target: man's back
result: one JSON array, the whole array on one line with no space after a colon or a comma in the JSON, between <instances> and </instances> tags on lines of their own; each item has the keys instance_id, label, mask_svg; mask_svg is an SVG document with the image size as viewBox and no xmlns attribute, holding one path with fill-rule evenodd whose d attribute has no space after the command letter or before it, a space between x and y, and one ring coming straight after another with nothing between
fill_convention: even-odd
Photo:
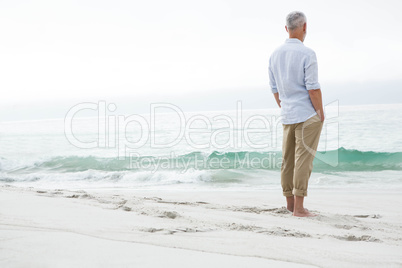
<instances>
[{"instance_id":1,"label":"man's back","mask_svg":"<svg viewBox=\"0 0 402 268\"><path fill-rule=\"evenodd\" d=\"M278 92L281 102L282 124L291 124L303 122L310 118L316 114L315 110L309 96L308 90L319 89L317 63L316 56L314 51L304 46L302 42L296 38L288 38L284 44L274 51L270 58L269 67L270 84L273 93Z\"/></svg>"}]
</instances>

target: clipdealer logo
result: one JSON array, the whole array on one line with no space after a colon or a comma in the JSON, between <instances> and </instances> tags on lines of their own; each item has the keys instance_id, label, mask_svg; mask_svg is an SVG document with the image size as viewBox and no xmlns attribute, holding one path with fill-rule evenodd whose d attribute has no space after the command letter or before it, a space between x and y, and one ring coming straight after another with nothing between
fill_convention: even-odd
<instances>
[{"instance_id":1,"label":"clipdealer logo","mask_svg":"<svg viewBox=\"0 0 402 268\"><path fill-rule=\"evenodd\" d=\"M105 100L96 103L90 102L80 103L70 108L65 117L64 124L65 138L75 147L85 149L105 148L115 149L119 160L130 159L130 166L136 167L135 161L141 161L143 168L150 163L154 166L163 166L155 163L169 162L167 160L150 158L146 161L146 156L140 156L141 148L162 149L169 149L174 153L175 147L183 143L194 151L201 151L210 149L224 151L235 151L247 147L254 151L277 152L281 150L278 140L279 134L282 128L281 116L256 114L244 118L241 101L237 101L235 114L231 116L223 113L210 116L203 114L185 113L176 105L169 103L152 103L148 114L142 114L120 115L116 113L117 107L113 102L108 104ZM326 154L328 140L332 138L332 143L339 143L338 102L336 101L325 106L326 111L328 107L333 110L329 117L327 114L320 140L320 147L325 149L318 152L311 152L316 154L316 158L332 166L338 166L338 158L337 153ZM91 141L81 139L79 134L75 133L73 125L81 113L88 110L95 112L93 117L97 122L97 135ZM161 135L163 128L159 117L165 113L160 110L167 111L177 119L174 123L175 129L175 135ZM132 140L133 131L128 131L128 128L135 128L136 139ZM280 159L274 162L270 160L272 166L276 166ZM196 140L199 136L207 137L202 141ZM255 134L265 138L253 139ZM216 127L217 123L221 123L225 127ZM247 161L262 161L251 158ZM253 127L256 124L263 127ZM222 136L226 137L222 143Z\"/></svg>"}]
</instances>

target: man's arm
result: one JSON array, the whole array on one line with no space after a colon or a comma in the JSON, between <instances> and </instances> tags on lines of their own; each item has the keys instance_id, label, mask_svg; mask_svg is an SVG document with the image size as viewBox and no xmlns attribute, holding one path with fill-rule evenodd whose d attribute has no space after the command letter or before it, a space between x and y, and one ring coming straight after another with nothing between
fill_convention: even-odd
<instances>
[{"instance_id":1,"label":"man's arm","mask_svg":"<svg viewBox=\"0 0 402 268\"><path fill-rule=\"evenodd\" d=\"M269 61L269 65L268 69L270 82L271 90L274 95L276 101L279 107L281 108L278 90L277 87L274 74L272 70L271 59L270 57Z\"/></svg>"},{"instance_id":2,"label":"man's arm","mask_svg":"<svg viewBox=\"0 0 402 268\"><path fill-rule=\"evenodd\" d=\"M279 107L281 108L281 103L280 105L281 101L279 98L279 93L277 92L275 93L273 93L276 101Z\"/></svg>"},{"instance_id":3,"label":"man's arm","mask_svg":"<svg viewBox=\"0 0 402 268\"><path fill-rule=\"evenodd\" d=\"M308 90L310 98L314 108L321 120L323 122L325 119L322 102L322 97L321 90L319 89L311 89L313 90Z\"/></svg>"},{"instance_id":4,"label":"man's arm","mask_svg":"<svg viewBox=\"0 0 402 268\"><path fill-rule=\"evenodd\" d=\"M318 81L318 70L317 59L315 53L311 53L313 54L310 54L306 61L305 68L305 79L306 89L308 90L310 98L314 108L323 123L324 119L324 114L322 102L322 96L319 82Z\"/></svg>"}]
</instances>

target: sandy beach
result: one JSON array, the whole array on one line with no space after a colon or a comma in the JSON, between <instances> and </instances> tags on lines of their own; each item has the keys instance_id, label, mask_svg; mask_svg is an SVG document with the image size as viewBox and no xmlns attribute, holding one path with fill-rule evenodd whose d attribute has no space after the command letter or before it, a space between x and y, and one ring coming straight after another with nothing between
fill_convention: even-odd
<instances>
[{"instance_id":1,"label":"sandy beach","mask_svg":"<svg viewBox=\"0 0 402 268\"><path fill-rule=\"evenodd\" d=\"M402 263L402 203L398 192L391 193L323 191L313 191L306 201L306 207L320 215L313 218L294 218L283 206L283 197L274 191L174 190L169 191L106 189L79 190L27 188L3 185L0 194L0 267L112 267L189 267L306 267L400 267Z\"/></svg>"},{"instance_id":2,"label":"sandy beach","mask_svg":"<svg viewBox=\"0 0 402 268\"><path fill-rule=\"evenodd\" d=\"M393 30L402 27L400 1L229 1L93 1L18 1L0 1L1 40L0 157L0 268L261 268L274 267L375 268L402 267L402 37ZM317 215L313 217L294 217L283 195L296 196L293 206L297 215Z\"/></svg>"}]
</instances>

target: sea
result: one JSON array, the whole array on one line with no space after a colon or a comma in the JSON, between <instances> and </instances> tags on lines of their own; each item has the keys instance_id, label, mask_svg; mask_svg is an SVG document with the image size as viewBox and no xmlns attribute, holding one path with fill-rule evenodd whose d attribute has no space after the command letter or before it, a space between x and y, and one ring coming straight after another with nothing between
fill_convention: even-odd
<instances>
[{"instance_id":1,"label":"sea","mask_svg":"<svg viewBox=\"0 0 402 268\"><path fill-rule=\"evenodd\" d=\"M116 104L100 101L92 103L81 103L72 107L63 118L25 121L0 122L0 185L61 189L67 188L76 189L115 189L188 190L194 189L209 190L276 190L281 193L280 178L282 135L282 127L279 108L253 110L243 109L239 102L234 110L216 111L183 112L179 107L169 103L152 104L148 113L120 114ZM325 106L326 116L309 184L309 191L323 189L336 191L389 190L398 191L402 189L402 104L343 106L334 102Z\"/></svg>"}]
</instances>

